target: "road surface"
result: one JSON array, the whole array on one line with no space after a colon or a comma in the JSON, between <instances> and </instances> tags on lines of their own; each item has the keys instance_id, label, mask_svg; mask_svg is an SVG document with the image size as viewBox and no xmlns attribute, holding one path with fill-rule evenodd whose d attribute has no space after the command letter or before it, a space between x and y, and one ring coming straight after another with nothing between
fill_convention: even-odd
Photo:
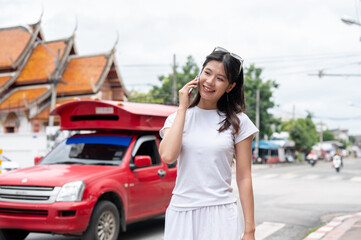
<instances>
[{"instance_id":1,"label":"road surface","mask_svg":"<svg viewBox=\"0 0 361 240\"><path fill-rule=\"evenodd\" d=\"M344 167L339 174L332 168L330 162L319 162L313 167L307 164L253 165L253 181L255 200L256 234L256 240L293 240L302 239L310 229L317 227L330 220L335 216L349 213L360 212L361 208L360 202L361 196L361 159L346 159L344 162ZM163 239L164 220L163 216L158 218L130 225L126 233L121 233L120 240L159 240ZM56 235L31 233L27 240L78 240L81 238ZM233 176L233 185L235 186L235 176ZM235 194L238 194L235 188Z\"/></svg>"}]
</instances>

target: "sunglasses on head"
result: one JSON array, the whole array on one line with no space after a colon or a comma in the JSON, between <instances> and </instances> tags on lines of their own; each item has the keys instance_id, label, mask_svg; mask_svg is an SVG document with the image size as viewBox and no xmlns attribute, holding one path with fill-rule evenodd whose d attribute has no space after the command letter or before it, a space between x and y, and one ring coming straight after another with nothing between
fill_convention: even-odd
<instances>
[{"instance_id":1,"label":"sunglasses on head","mask_svg":"<svg viewBox=\"0 0 361 240\"><path fill-rule=\"evenodd\" d=\"M240 73L243 66L243 62L244 60L238 55L230 52L224 48L220 47L215 47L213 51L214 52L218 51L230 54L232 57L240 61L240 66L239 73Z\"/></svg>"}]
</instances>

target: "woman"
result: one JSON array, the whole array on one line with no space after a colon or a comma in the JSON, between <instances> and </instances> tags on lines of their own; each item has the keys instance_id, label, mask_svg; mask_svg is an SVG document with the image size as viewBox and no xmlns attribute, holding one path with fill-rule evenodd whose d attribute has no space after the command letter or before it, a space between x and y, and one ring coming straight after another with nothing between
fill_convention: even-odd
<instances>
[{"instance_id":1,"label":"woman","mask_svg":"<svg viewBox=\"0 0 361 240\"><path fill-rule=\"evenodd\" d=\"M239 56L229 52L223 48L217 47L205 60L199 79L195 79L186 84L179 92L179 106L178 111L168 117L160 133L162 140L159 150L163 161L167 163L172 163L178 159L178 170L176 183L171 201L166 213L164 240L254 240L255 225L254 220L254 204L251 174L252 142L254 136L258 131L244 112L245 108L243 78L243 61ZM234 155L236 160L236 179L245 222L244 234L242 238L241 221L236 203L237 199L231 188L232 171L231 167ZM192 103L190 104L189 92L198 86L198 91Z\"/></svg>"}]
</instances>

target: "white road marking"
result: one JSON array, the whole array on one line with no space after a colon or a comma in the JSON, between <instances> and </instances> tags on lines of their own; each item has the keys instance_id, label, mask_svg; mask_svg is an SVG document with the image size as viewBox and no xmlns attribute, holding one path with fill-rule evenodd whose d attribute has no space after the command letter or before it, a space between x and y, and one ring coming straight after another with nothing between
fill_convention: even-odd
<instances>
[{"instance_id":1,"label":"white road marking","mask_svg":"<svg viewBox=\"0 0 361 240\"><path fill-rule=\"evenodd\" d=\"M350 179L350 181L357 182L361 182L361 177L354 177Z\"/></svg>"},{"instance_id":2,"label":"white road marking","mask_svg":"<svg viewBox=\"0 0 361 240\"><path fill-rule=\"evenodd\" d=\"M257 226L256 229L255 235L255 239L259 240L263 240L264 239L275 232L279 230L286 225L282 223L268 222L263 222L263 223Z\"/></svg>"},{"instance_id":3,"label":"white road marking","mask_svg":"<svg viewBox=\"0 0 361 240\"><path fill-rule=\"evenodd\" d=\"M344 178L340 176L335 176L337 175L326 178L324 179L330 181L341 180Z\"/></svg>"},{"instance_id":4,"label":"white road marking","mask_svg":"<svg viewBox=\"0 0 361 240\"><path fill-rule=\"evenodd\" d=\"M268 174L260 176L260 178L265 179L275 178L276 177L280 175L278 174Z\"/></svg>"},{"instance_id":5,"label":"white road marking","mask_svg":"<svg viewBox=\"0 0 361 240\"><path fill-rule=\"evenodd\" d=\"M314 175L311 174L307 175L303 177L302 178L302 179L311 180L316 179L320 177L319 175Z\"/></svg>"},{"instance_id":6,"label":"white road marking","mask_svg":"<svg viewBox=\"0 0 361 240\"><path fill-rule=\"evenodd\" d=\"M293 179L299 176L300 175L289 173L281 175L281 177L279 178L286 179Z\"/></svg>"}]
</instances>

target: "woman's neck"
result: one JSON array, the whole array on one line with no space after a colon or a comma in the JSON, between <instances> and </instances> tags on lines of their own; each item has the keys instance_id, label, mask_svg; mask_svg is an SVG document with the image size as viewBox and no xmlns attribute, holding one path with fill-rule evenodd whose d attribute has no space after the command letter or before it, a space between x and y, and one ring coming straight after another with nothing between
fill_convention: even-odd
<instances>
[{"instance_id":1,"label":"woman's neck","mask_svg":"<svg viewBox=\"0 0 361 240\"><path fill-rule=\"evenodd\" d=\"M201 98L198 104L197 103L197 107L207 110L213 110L217 109L217 104L218 103L214 102L205 101Z\"/></svg>"}]
</instances>

